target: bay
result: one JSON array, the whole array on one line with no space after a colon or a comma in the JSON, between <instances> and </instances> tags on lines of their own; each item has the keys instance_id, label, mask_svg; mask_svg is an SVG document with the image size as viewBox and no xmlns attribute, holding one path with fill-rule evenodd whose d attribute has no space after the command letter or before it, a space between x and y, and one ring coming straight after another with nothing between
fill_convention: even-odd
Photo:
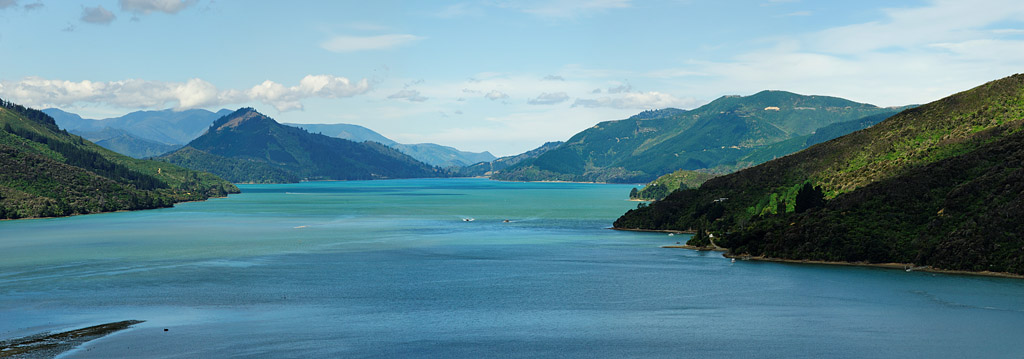
<instances>
[{"instance_id":1,"label":"bay","mask_svg":"<svg viewBox=\"0 0 1024 359\"><path fill-rule=\"evenodd\" d=\"M625 200L630 186L562 183L516 183L471 179L417 179L240 186L243 194L165 209L48 219L0 222L0 339L130 319L146 320L135 327L91 342L62 356L70 358L144 357L149 358L238 357L693 357L730 356L779 358L946 357L1019 358L1024 352L1024 280L951 275L868 268L731 261L713 253L658 248L686 237L607 230L613 219L636 204Z\"/></svg>"}]
</instances>

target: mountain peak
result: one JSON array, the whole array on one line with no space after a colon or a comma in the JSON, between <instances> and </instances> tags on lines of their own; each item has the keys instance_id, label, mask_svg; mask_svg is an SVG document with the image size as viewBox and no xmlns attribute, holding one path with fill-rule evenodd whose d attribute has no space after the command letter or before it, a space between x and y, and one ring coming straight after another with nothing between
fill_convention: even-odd
<instances>
[{"instance_id":1,"label":"mountain peak","mask_svg":"<svg viewBox=\"0 0 1024 359\"><path fill-rule=\"evenodd\" d=\"M213 127L217 132L225 129L235 129L245 123L273 121L274 120L260 113L251 107L245 107L223 117L214 122Z\"/></svg>"}]
</instances>

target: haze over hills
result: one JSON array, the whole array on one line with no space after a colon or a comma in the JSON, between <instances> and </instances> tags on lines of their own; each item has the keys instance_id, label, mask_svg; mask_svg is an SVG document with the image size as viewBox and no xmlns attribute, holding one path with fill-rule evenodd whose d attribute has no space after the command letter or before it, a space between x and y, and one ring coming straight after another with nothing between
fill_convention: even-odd
<instances>
[{"instance_id":1,"label":"haze over hills","mask_svg":"<svg viewBox=\"0 0 1024 359\"><path fill-rule=\"evenodd\" d=\"M533 159L564 144L564 142L558 141L545 143L537 148L518 155L506 156L487 162L481 162L459 169L459 175L468 177L491 176L499 172L528 159Z\"/></svg>"},{"instance_id":2,"label":"haze over hills","mask_svg":"<svg viewBox=\"0 0 1024 359\"><path fill-rule=\"evenodd\" d=\"M70 132L84 137L104 147L129 156L139 158L163 154L180 147L203 133L213 121L231 112L226 109L215 112L199 109L180 111L169 110L153 111L137 111L119 117L100 120L84 119L78 115L54 108L50 108L42 111L55 119L58 126Z\"/></svg>"},{"instance_id":3,"label":"haze over hills","mask_svg":"<svg viewBox=\"0 0 1024 359\"><path fill-rule=\"evenodd\" d=\"M199 170L209 171L233 182L278 183L306 180L355 180L446 176L447 172L430 166L377 142L358 142L316 134L312 134L300 128L283 125L251 108L243 108L219 119L212 124L207 132L179 150L157 159Z\"/></svg>"},{"instance_id":4,"label":"haze over hills","mask_svg":"<svg viewBox=\"0 0 1024 359\"><path fill-rule=\"evenodd\" d=\"M876 115L885 116L897 113L897 109L883 108L828 96L805 96L783 91L763 91L750 96L726 96L693 110L664 109L644 112L624 120L602 122L573 136L565 144L534 159L524 161L496 174L493 178L503 180L551 180L613 182L648 182L661 175L678 170L717 169L722 172L755 164L744 157L766 146L797 137L811 135L817 129L833 124ZM780 151L774 155L782 156L790 152Z\"/></svg>"},{"instance_id":5,"label":"haze over hills","mask_svg":"<svg viewBox=\"0 0 1024 359\"><path fill-rule=\"evenodd\" d=\"M629 211L615 222L615 228L662 229L706 229L716 234L717 244L731 248L733 254L795 259L910 263L944 269L1023 273L1024 224L1019 216L1024 210L1024 77L1020 73L900 113L872 127L811 147L806 150L728 175L708 180L698 189L678 191L649 206Z\"/></svg>"},{"instance_id":6,"label":"haze over hills","mask_svg":"<svg viewBox=\"0 0 1024 359\"><path fill-rule=\"evenodd\" d=\"M196 172L162 162L138 160L115 153L58 128L53 118L43 112L0 100L0 200L0 219L62 216L115 211L168 207L177 202L199 200L239 192L235 186L208 173Z\"/></svg>"},{"instance_id":7,"label":"haze over hills","mask_svg":"<svg viewBox=\"0 0 1024 359\"><path fill-rule=\"evenodd\" d=\"M60 127L114 151L138 158L150 157L167 153L181 147L204 133L213 121L234 111L224 109L214 112L200 109L181 111L170 110L152 111L136 111L120 117L99 120L85 119L78 115L54 108L42 110L55 119ZM432 166L445 167L459 167L496 159L487 151L478 153L459 150L451 147L429 143L415 144L401 144L363 126L348 124L298 124L286 123L286 125L302 128L310 132L359 142L370 141L381 143L398 150Z\"/></svg>"},{"instance_id":8,"label":"haze over hills","mask_svg":"<svg viewBox=\"0 0 1024 359\"><path fill-rule=\"evenodd\" d=\"M318 133L334 137L346 139L357 142L370 141L381 143L397 150L430 165L446 168L451 167L462 167L481 162L488 162L497 158L487 151L477 153L459 150L455 148L431 143L409 144L401 144L365 127L351 124L302 124L284 123L287 125L302 128L312 133Z\"/></svg>"}]
</instances>

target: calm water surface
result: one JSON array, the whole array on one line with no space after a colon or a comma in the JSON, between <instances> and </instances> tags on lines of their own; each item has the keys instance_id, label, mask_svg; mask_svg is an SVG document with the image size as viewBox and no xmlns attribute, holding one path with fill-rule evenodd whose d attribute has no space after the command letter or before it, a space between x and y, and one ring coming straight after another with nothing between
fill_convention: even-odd
<instances>
[{"instance_id":1,"label":"calm water surface","mask_svg":"<svg viewBox=\"0 0 1024 359\"><path fill-rule=\"evenodd\" d=\"M636 204L625 200L630 186L551 183L506 183L475 179L434 179L241 186L244 194L167 209L0 223L0 339L130 319L147 320L134 328L89 343L63 356L68 358L327 357L756 357L779 358L947 357L1024 358L1024 280L929 274L894 270L728 261L717 254L657 248L685 238L659 234L618 232L605 229L619 215Z\"/></svg>"}]
</instances>

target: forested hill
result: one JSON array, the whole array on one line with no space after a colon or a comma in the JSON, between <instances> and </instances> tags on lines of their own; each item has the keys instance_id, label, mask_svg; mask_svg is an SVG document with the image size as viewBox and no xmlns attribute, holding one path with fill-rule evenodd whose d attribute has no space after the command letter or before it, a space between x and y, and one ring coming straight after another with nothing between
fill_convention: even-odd
<instances>
[{"instance_id":1,"label":"forested hill","mask_svg":"<svg viewBox=\"0 0 1024 359\"><path fill-rule=\"evenodd\" d=\"M233 182L258 183L283 183L304 180L352 180L446 176L448 172L425 164L384 145L373 142L356 143L348 140L310 133L300 128L283 125L251 108L242 108L215 121L206 133L195 139L183 148L157 159L199 170L209 171Z\"/></svg>"},{"instance_id":2,"label":"forested hill","mask_svg":"<svg viewBox=\"0 0 1024 359\"><path fill-rule=\"evenodd\" d=\"M40 111L0 100L0 219L48 217L116 211L168 207L177 202L199 200L239 192L235 186L213 175L189 170L165 163L133 159L110 151L58 128L53 118Z\"/></svg>"},{"instance_id":3,"label":"forested hill","mask_svg":"<svg viewBox=\"0 0 1024 359\"><path fill-rule=\"evenodd\" d=\"M645 112L624 120L603 122L574 136L560 147L495 174L493 178L503 180L555 180L635 183L651 181L659 176L681 169L687 170L730 169L747 167L759 163L745 157L756 151L782 141L811 134L817 129L833 124L875 115L889 116L899 111L827 96L805 96L783 91L763 91L750 96L726 96L693 110L668 109ZM756 160L789 154L787 147L760 155Z\"/></svg>"},{"instance_id":4,"label":"forested hill","mask_svg":"<svg viewBox=\"0 0 1024 359\"><path fill-rule=\"evenodd\" d=\"M674 229L706 229L721 238L719 245L730 247L733 253L795 259L910 263L945 269L1024 273L1024 221L1019 220L1024 206L1024 114L1024 75L1014 75L898 114L877 125L762 165L710 180L698 189L676 192L650 206L630 211L616 221L615 228Z\"/></svg>"}]
</instances>

